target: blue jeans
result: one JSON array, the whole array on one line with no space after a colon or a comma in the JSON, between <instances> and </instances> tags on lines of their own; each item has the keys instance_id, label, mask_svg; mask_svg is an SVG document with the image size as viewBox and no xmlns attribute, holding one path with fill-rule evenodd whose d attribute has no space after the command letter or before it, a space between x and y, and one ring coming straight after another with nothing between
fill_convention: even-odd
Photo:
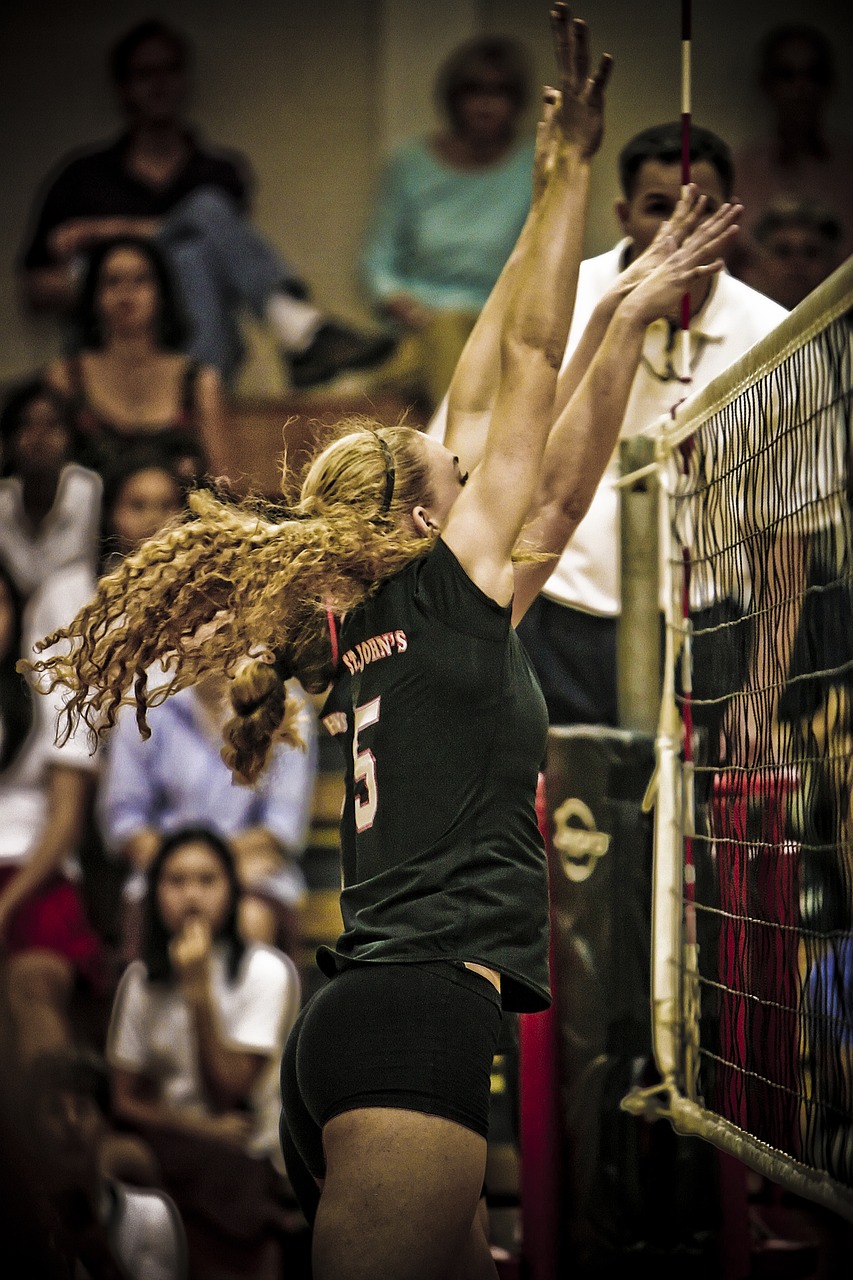
<instances>
[{"instance_id":1,"label":"blue jeans","mask_svg":"<svg viewBox=\"0 0 853 1280\"><path fill-rule=\"evenodd\" d=\"M173 270L191 328L188 351L196 360L216 366L228 382L234 375L244 354L237 317L241 309L247 308L261 319L271 295L292 285L294 294L301 288L297 275L240 212L232 198L215 187L202 187L190 194L171 211L156 237Z\"/></svg>"}]
</instances>

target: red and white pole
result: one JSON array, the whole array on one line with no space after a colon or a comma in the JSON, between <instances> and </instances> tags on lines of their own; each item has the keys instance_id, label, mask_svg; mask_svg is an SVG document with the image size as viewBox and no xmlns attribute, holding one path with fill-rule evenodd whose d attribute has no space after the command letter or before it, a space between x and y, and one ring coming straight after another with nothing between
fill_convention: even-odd
<instances>
[{"instance_id":1,"label":"red and white pole","mask_svg":"<svg viewBox=\"0 0 853 1280\"><path fill-rule=\"evenodd\" d=\"M681 7L681 168L682 195L690 181L690 140L692 107L691 102L691 57L692 21L691 0L682 0ZM681 324L678 368L680 380L685 383L691 382L689 326L690 322L690 296L686 292L681 301Z\"/></svg>"}]
</instances>

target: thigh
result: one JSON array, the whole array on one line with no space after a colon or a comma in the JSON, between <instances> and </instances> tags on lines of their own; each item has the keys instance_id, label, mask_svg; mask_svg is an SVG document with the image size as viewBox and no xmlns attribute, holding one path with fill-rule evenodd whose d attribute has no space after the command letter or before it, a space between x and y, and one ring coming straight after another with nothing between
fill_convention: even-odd
<instances>
[{"instance_id":1,"label":"thigh","mask_svg":"<svg viewBox=\"0 0 853 1280\"><path fill-rule=\"evenodd\" d=\"M314 1230L314 1280L373 1280L382 1275L396 1280L447 1280L461 1254L469 1252L477 1232L476 1215L485 1168L486 1139L467 1128L443 1117L388 1107L351 1110L332 1118L324 1127L327 1173ZM471 1274L490 1274L484 1268Z\"/></svg>"}]
</instances>

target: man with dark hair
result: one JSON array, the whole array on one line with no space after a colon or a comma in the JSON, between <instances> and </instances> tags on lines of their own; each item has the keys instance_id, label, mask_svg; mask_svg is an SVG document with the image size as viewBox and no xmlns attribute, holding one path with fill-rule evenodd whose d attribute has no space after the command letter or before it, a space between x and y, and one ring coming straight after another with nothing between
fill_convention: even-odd
<instances>
[{"instance_id":1,"label":"man with dark hair","mask_svg":"<svg viewBox=\"0 0 853 1280\"><path fill-rule=\"evenodd\" d=\"M291 385L300 388L325 383L344 370L369 367L388 355L395 344L387 334L364 335L328 317L307 299L307 286L247 220L251 180L245 159L237 153L203 147L184 119L190 52L185 36L160 20L150 19L136 25L118 41L109 59L113 81L128 128L113 144L66 158L43 193L21 261L24 298L33 309L66 313L74 308L87 254L96 244L117 235L156 236L175 272L192 325L191 354L199 361L215 365L230 381L243 355L236 313L243 306L268 323L286 359Z\"/></svg>"},{"instance_id":2,"label":"man with dark hair","mask_svg":"<svg viewBox=\"0 0 853 1280\"><path fill-rule=\"evenodd\" d=\"M680 165L682 146L682 127L680 122L670 122L643 130L632 138L623 148L618 159L620 184L625 198L630 201L633 197L643 166L649 161L667 166ZM696 125L692 125L690 139L690 165L709 164L716 172L724 199L729 200L732 194L733 174L731 154L727 145L715 133Z\"/></svg>"}]
</instances>

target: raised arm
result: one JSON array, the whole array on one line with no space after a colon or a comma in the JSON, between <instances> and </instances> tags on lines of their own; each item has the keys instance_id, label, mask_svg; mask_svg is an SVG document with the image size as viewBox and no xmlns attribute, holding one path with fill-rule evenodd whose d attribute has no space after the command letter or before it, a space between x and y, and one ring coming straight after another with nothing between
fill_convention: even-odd
<instances>
[{"instance_id":1,"label":"raised arm","mask_svg":"<svg viewBox=\"0 0 853 1280\"><path fill-rule=\"evenodd\" d=\"M557 375L565 346L571 309L567 304L575 285L582 250L592 157L599 147L603 129L603 97L612 62L605 54L594 77L589 75L588 37L585 23L570 17L564 4L551 11L560 77L560 101L553 115L553 152L545 190L534 213L529 240L509 296L500 336L501 374L481 462L452 509L442 536L475 583L499 603L508 603L513 593L512 552L536 491L544 448L552 421Z\"/></svg>"},{"instance_id":2,"label":"raised arm","mask_svg":"<svg viewBox=\"0 0 853 1280\"><path fill-rule=\"evenodd\" d=\"M722 269L724 250L734 236L740 206L723 205L717 213L694 229L680 246L672 233L664 259L617 304L602 340L569 403L558 418L548 438L531 523L525 531L523 546L549 557L538 563L521 563L517 568L513 615L517 623L535 598L587 509L617 441L649 323L676 307L690 283ZM692 205L699 200L694 191L689 198Z\"/></svg>"}]
</instances>

